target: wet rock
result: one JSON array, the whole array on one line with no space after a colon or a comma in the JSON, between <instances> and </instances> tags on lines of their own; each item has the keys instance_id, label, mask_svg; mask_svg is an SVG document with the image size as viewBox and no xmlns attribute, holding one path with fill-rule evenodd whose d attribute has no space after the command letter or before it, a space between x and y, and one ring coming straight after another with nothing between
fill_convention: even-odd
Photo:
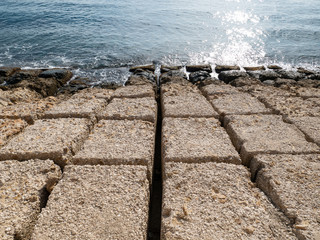
<instances>
[{"instance_id":1,"label":"wet rock","mask_svg":"<svg viewBox=\"0 0 320 240\"><path fill-rule=\"evenodd\" d=\"M249 86L254 85L258 85L262 83L258 80L254 78L248 77L241 77L239 78L238 78L230 82L230 85L237 87Z\"/></svg>"},{"instance_id":2,"label":"wet rock","mask_svg":"<svg viewBox=\"0 0 320 240\"><path fill-rule=\"evenodd\" d=\"M14 67L0 67L0 77L8 77L10 76L14 73L20 70L20 68Z\"/></svg>"},{"instance_id":3,"label":"wet rock","mask_svg":"<svg viewBox=\"0 0 320 240\"><path fill-rule=\"evenodd\" d=\"M174 70L179 70L183 67L181 66L173 66L161 65L161 70L160 68L162 74L163 73L168 72Z\"/></svg>"},{"instance_id":4,"label":"wet rock","mask_svg":"<svg viewBox=\"0 0 320 240\"><path fill-rule=\"evenodd\" d=\"M312 74L306 77L309 79L320 80L320 74L318 73L314 74Z\"/></svg>"},{"instance_id":5,"label":"wet rock","mask_svg":"<svg viewBox=\"0 0 320 240\"><path fill-rule=\"evenodd\" d=\"M257 71L266 70L264 66L257 66L255 67L245 67L243 68L247 71Z\"/></svg>"},{"instance_id":6,"label":"wet rock","mask_svg":"<svg viewBox=\"0 0 320 240\"><path fill-rule=\"evenodd\" d=\"M266 71L249 71L248 73L250 76L260 80L261 81L269 80L273 80L280 77L280 76L277 72L268 70Z\"/></svg>"},{"instance_id":7,"label":"wet rock","mask_svg":"<svg viewBox=\"0 0 320 240\"><path fill-rule=\"evenodd\" d=\"M267 80L262 83L268 86L274 86L275 85L275 81L273 80Z\"/></svg>"},{"instance_id":8,"label":"wet rock","mask_svg":"<svg viewBox=\"0 0 320 240\"><path fill-rule=\"evenodd\" d=\"M316 74L314 73L316 72L300 67L298 69L297 67L297 72L302 73L306 75Z\"/></svg>"},{"instance_id":9,"label":"wet rock","mask_svg":"<svg viewBox=\"0 0 320 240\"><path fill-rule=\"evenodd\" d=\"M171 70L169 71L164 73L160 75L160 78L162 81L166 78L175 77L180 77L186 79L187 79L187 78L186 74L182 71L178 70Z\"/></svg>"},{"instance_id":10,"label":"wet rock","mask_svg":"<svg viewBox=\"0 0 320 240\"><path fill-rule=\"evenodd\" d=\"M218 78L213 78L212 77L208 78L202 81L197 82L194 84L200 88L207 86L211 84L216 85L224 85L226 84L222 81L217 79Z\"/></svg>"},{"instance_id":11,"label":"wet rock","mask_svg":"<svg viewBox=\"0 0 320 240\"><path fill-rule=\"evenodd\" d=\"M4 83L6 79L5 77L0 77L0 84Z\"/></svg>"},{"instance_id":12,"label":"wet rock","mask_svg":"<svg viewBox=\"0 0 320 240\"><path fill-rule=\"evenodd\" d=\"M156 86L156 84L155 80L151 81L147 77L139 75L134 75L130 76L128 80L125 84L126 85L141 85L150 84L154 86Z\"/></svg>"},{"instance_id":13,"label":"wet rock","mask_svg":"<svg viewBox=\"0 0 320 240\"><path fill-rule=\"evenodd\" d=\"M289 71L281 70L277 70L277 72L280 76L280 78L288 79L292 79L297 80L305 78L306 75L302 73L300 73L296 71Z\"/></svg>"},{"instance_id":14,"label":"wet rock","mask_svg":"<svg viewBox=\"0 0 320 240\"><path fill-rule=\"evenodd\" d=\"M275 70L280 69L281 69L283 68L277 65L268 65L267 68Z\"/></svg>"},{"instance_id":15,"label":"wet rock","mask_svg":"<svg viewBox=\"0 0 320 240\"><path fill-rule=\"evenodd\" d=\"M307 79L303 79L301 80L300 80L297 82L299 86L306 87L310 87L315 88L320 87L320 82L319 80Z\"/></svg>"},{"instance_id":16,"label":"wet rock","mask_svg":"<svg viewBox=\"0 0 320 240\"><path fill-rule=\"evenodd\" d=\"M199 82L200 82L210 77L210 73L206 71L195 71L197 72L193 72L189 75L189 79L192 83Z\"/></svg>"},{"instance_id":17,"label":"wet rock","mask_svg":"<svg viewBox=\"0 0 320 240\"><path fill-rule=\"evenodd\" d=\"M154 72L155 70L155 65L151 64L153 65L143 65L131 67L129 70L131 72L135 72L140 69L140 70L145 71L147 70L148 71Z\"/></svg>"},{"instance_id":18,"label":"wet rock","mask_svg":"<svg viewBox=\"0 0 320 240\"><path fill-rule=\"evenodd\" d=\"M213 72L212 71L212 69L210 65L208 64L204 64L206 65L190 65L186 66L186 70L189 72L205 71L209 73Z\"/></svg>"},{"instance_id":19,"label":"wet rock","mask_svg":"<svg viewBox=\"0 0 320 240\"><path fill-rule=\"evenodd\" d=\"M154 82L155 82L155 78L156 80L154 73L151 71L138 69L138 70L135 71L133 75L138 76L142 76L148 79L149 81Z\"/></svg>"},{"instance_id":20,"label":"wet rock","mask_svg":"<svg viewBox=\"0 0 320 240\"><path fill-rule=\"evenodd\" d=\"M12 84L16 84L24 80L31 81L35 79L41 72L41 70L23 70L16 72L7 80L7 84L12 85Z\"/></svg>"},{"instance_id":21,"label":"wet rock","mask_svg":"<svg viewBox=\"0 0 320 240\"><path fill-rule=\"evenodd\" d=\"M240 67L238 66L222 65L218 65L215 67L215 71L218 73L222 72L223 71L239 70L240 70Z\"/></svg>"},{"instance_id":22,"label":"wet rock","mask_svg":"<svg viewBox=\"0 0 320 240\"><path fill-rule=\"evenodd\" d=\"M292 86L296 86L297 84L297 82L296 81L292 79L287 79L279 78L275 80L275 85L273 86L279 87L285 85L290 87Z\"/></svg>"},{"instance_id":23,"label":"wet rock","mask_svg":"<svg viewBox=\"0 0 320 240\"><path fill-rule=\"evenodd\" d=\"M244 78L249 76L246 72L238 71L225 71L221 72L218 76L219 79L228 84L230 82L240 77L244 77Z\"/></svg>"},{"instance_id":24,"label":"wet rock","mask_svg":"<svg viewBox=\"0 0 320 240\"><path fill-rule=\"evenodd\" d=\"M45 78L45 79L49 78L53 78L59 80L61 84L64 84L72 78L72 72L66 69L49 69L51 70L47 70L39 74L39 78Z\"/></svg>"}]
</instances>

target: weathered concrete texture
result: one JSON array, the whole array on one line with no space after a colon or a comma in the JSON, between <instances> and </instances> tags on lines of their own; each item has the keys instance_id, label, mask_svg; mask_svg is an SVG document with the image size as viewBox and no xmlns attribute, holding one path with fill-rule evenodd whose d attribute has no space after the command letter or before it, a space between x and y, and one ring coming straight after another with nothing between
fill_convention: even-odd
<instances>
[{"instance_id":1,"label":"weathered concrete texture","mask_svg":"<svg viewBox=\"0 0 320 240\"><path fill-rule=\"evenodd\" d=\"M290 117L292 118L288 118L288 120L300 129L306 136L308 140L314 142L320 146L320 117Z\"/></svg>"},{"instance_id":2,"label":"weathered concrete texture","mask_svg":"<svg viewBox=\"0 0 320 240\"><path fill-rule=\"evenodd\" d=\"M307 142L303 133L296 127L294 125L283 122L282 117L275 115L234 115L225 117L225 126L233 142L240 154L243 164L248 165L252 157L258 154L264 153L285 154L289 154L312 153L319 152L320 148L316 144Z\"/></svg>"},{"instance_id":3,"label":"weathered concrete texture","mask_svg":"<svg viewBox=\"0 0 320 240\"><path fill-rule=\"evenodd\" d=\"M250 180L250 172L243 166L221 163L206 163L198 164L176 163L165 163L166 172L164 184L161 239L186 239L190 240L197 239L296 239L289 225L288 219L270 203L268 199Z\"/></svg>"},{"instance_id":4,"label":"weathered concrete texture","mask_svg":"<svg viewBox=\"0 0 320 240\"><path fill-rule=\"evenodd\" d=\"M54 189L50 196L46 207L41 213L33 235L31 240L67 240L71 239L92 240L117 239L119 240L136 239L146 239L148 216L149 194L149 186L146 174L147 170L145 166L67 166L64 171L62 179Z\"/></svg>"},{"instance_id":5,"label":"weathered concrete texture","mask_svg":"<svg viewBox=\"0 0 320 240\"><path fill-rule=\"evenodd\" d=\"M208 97L211 95L222 94L230 94L239 93L239 90L236 90L238 89L230 85L219 85L211 84L201 88L202 91L205 96Z\"/></svg>"},{"instance_id":6,"label":"weathered concrete texture","mask_svg":"<svg viewBox=\"0 0 320 240\"><path fill-rule=\"evenodd\" d=\"M264 114L271 113L271 110L266 108L264 104L262 103L257 99L246 93L240 93L238 94L226 94L216 95L210 96L210 99L213 106L217 111L220 115L224 116L225 115L236 114L234 115L240 114L238 115L247 114L255 114L259 113Z\"/></svg>"},{"instance_id":7,"label":"weathered concrete texture","mask_svg":"<svg viewBox=\"0 0 320 240\"><path fill-rule=\"evenodd\" d=\"M131 98L144 97L155 97L155 93L152 86L150 85L132 85L128 86L122 87L116 89L114 92L113 97L116 98L116 97L121 98L128 98L133 97Z\"/></svg>"},{"instance_id":8,"label":"weathered concrete texture","mask_svg":"<svg viewBox=\"0 0 320 240\"><path fill-rule=\"evenodd\" d=\"M0 108L0 118L21 119L23 119L30 123L34 123L32 122L37 119L40 114L47 110L52 108L57 102L57 99L53 97L48 97L48 98L34 102L20 103L3 107Z\"/></svg>"},{"instance_id":9,"label":"weathered concrete texture","mask_svg":"<svg viewBox=\"0 0 320 240\"><path fill-rule=\"evenodd\" d=\"M51 191L56 182L60 179L61 175L60 168L51 161L30 160L25 162L11 161L0 161L0 239L3 240L29 239L38 216L46 200L46 191Z\"/></svg>"},{"instance_id":10,"label":"weathered concrete texture","mask_svg":"<svg viewBox=\"0 0 320 240\"><path fill-rule=\"evenodd\" d=\"M254 85L252 86L246 86L239 88L241 91L250 93L252 95L258 98L261 97L267 97L282 96L286 97L295 96L297 95L297 93L291 90L281 89L283 88L278 88L271 86Z\"/></svg>"},{"instance_id":11,"label":"weathered concrete texture","mask_svg":"<svg viewBox=\"0 0 320 240\"><path fill-rule=\"evenodd\" d=\"M56 105L48 111L47 111L41 115L41 118L68 118L66 117L75 118L89 118L94 117L99 110L107 104L106 99L96 98L93 96L87 97L77 97L71 98L66 101L60 103L60 104Z\"/></svg>"},{"instance_id":12,"label":"weathered concrete texture","mask_svg":"<svg viewBox=\"0 0 320 240\"><path fill-rule=\"evenodd\" d=\"M93 88L88 88L84 89L75 94L70 98L72 98L76 99L77 98L86 98L91 97L100 98L108 100L110 100L114 92L115 91L111 89Z\"/></svg>"},{"instance_id":13,"label":"weathered concrete texture","mask_svg":"<svg viewBox=\"0 0 320 240\"><path fill-rule=\"evenodd\" d=\"M164 99L165 97L174 96L187 96L192 95L192 96L196 94L201 94L201 93L198 88L191 84L187 83L186 84L180 83L166 83L168 84L161 85L161 98Z\"/></svg>"},{"instance_id":14,"label":"weathered concrete texture","mask_svg":"<svg viewBox=\"0 0 320 240\"><path fill-rule=\"evenodd\" d=\"M118 165L122 164L131 165L144 165L148 167L148 174L150 181L152 175L155 134L155 127L153 123L139 120L101 120L95 127L93 131L85 142L83 148L74 157L72 161L73 164L82 165L93 164Z\"/></svg>"},{"instance_id":15,"label":"weathered concrete texture","mask_svg":"<svg viewBox=\"0 0 320 240\"><path fill-rule=\"evenodd\" d=\"M240 159L238 154L232 144L228 135L220 125L219 121L213 118L197 118L191 119L181 118L167 118L163 119L162 137L163 162L169 162L173 161L178 162L208 162L210 161L240 164Z\"/></svg>"},{"instance_id":16,"label":"weathered concrete texture","mask_svg":"<svg viewBox=\"0 0 320 240\"><path fill-rule=\"evenodd\" d=\"M4 160L8 160L12 159L17 160L42 159L51 159L61 166L65 165L74 152L77 152L84 140L88 135L91 124L87 119L81 119L64 118L60 119L37 120L34 125L29 126L20 134L11 139L5 146L0 149L0 159Z\"/></svg>"},{"instance_id":17,"label":"weathered concrete texture","mask_svg":"<svg viewBox=\"0 0 320 240\"><path fill-rule=\"evenodd\" d=\"M105 109L98 114L98 119L125 120L123 119L134 120L142 120L156 123L157 113L157 103L154 98L150 97L144 98L115 98L109 103Z\"/></svg>"},{"instance_id":18,"label":"weathered concrete texture","mask_svg":"<svg viewBox=\"0 0 320 240\"><path fill-rule=\"evenodd\" d=\"M10 138L20 132L28 125L24 120L18 119L12 120L14 119L0 119L0 147L6 143Z\"/></svg>"},{"instance_id":19,"label":"weathered concrete texture","mask_svg":"<svg viewBox=\"0 0 320 240\"><path fill-rule=\"evenodd\" d=\"M320 174L320 154L315 155L259 155L252 160L251 167L254 175L258 170L257 177L257 186L263 190L268 195L275 205L279 208L291 219L294 224L294 230L299 239L311 239L316 240L320 239Z\"/></svg>"},{"instance_id":20,"label":"weathered concrete texture","mask_svg":"<svg viewBox=\"0 0 320 240\"><path fill-rule=\"evenodd\" d=\"M312 100L312 98L308 99L305 100L299 97L294 97L274 96L262 96L258 98L268 107L274 110L275 113L284 115L285 116L315 116L320 117L320 104L317 104L317 102Z\"/></svg>"},{"instance_id":21,"label":"weathered concrete texture","mask_svg":"<svg viewBox=\"0 0 320 240\"><path fill-rule=\"evenodd\" d=\"M18 103L19 102L30 102L34 101L39 100L42 98L41 95L34 91L28 90L30 89L17 88L16 89L4 91L1 88L0 91L0 106L6 106Z\"/></svg>"}]
</instances>

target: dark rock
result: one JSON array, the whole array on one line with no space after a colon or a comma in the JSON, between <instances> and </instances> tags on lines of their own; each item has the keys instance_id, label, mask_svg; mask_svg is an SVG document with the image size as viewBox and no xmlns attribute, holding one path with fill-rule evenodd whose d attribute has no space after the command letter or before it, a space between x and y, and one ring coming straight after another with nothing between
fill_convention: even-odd
<instances>
[{"instance_id":1,"label":"dark rock","mask_svg":"<svg viewBox=\"0 0 320 240\"><path fill-rule=\"evenodd\" d=\"M277 70L277 73L280 75L279 78L290 79L298 80L301 79L305 78L306 76L305 74L297 72L298 71L289 71L281 70Z\"/></svg>"},{"instance_id":2,"label":"dark rock","mask_svg":"<svg viewBox=\"0 0 320 240\"><path fill-rule=\"evenodd\" d=\"M264 66L257 66L255 67L245 67L243 68L247 71L257 71L266 70Z\"/></svg>"},{"instance_id":3,"label":"dark rock","mask_svg":"<svg viewBox=\"0 0 320 240\"><path fill-rule=\"evenodd\" d=\"M161 70L160 68L162 74L163 73L168 72L174 70L179 70L183 67L181 66L171 66L161 65Z\"/></svg>"},{"instance_id":4,"label":"dark rock","mask_svg":"<svg viewBox=\"0 0 320 240\"><path fill-rule=\"evenodd\" d=\"M180 78L187 80L187 77L185 73L179 70L172 70L170 71L169 71L160 75L160 81L161 83L165 83L169 82L176 81L180 82L181 80Z\"/></svg>"},{"instance_id":5,"label":"dark rock","mask_svg":"<svg viewBox=\"0 0 320 240\"><path fill-rule=\"evenodd\" d=\"M0 84L4 83L6 80L6 78L4 77L0 77Z\"/></svg>"},{"instance_id":6,"label":"dark rock","mask_svg":"<svg viewBox=\"0 0 320 240\"><path fill-rule=\"evenodd\" d=\"M235 79L229 83L231 85L237 87L249 86L256 85L261 85L261 82L258 80L254 78L248 77L242 77Z\"/></svg>"},{"instance_id":7,"label":"dark rock","mask_svg":"<svg viewBox=\"0 0 320 240\"><path fill-rule=\"evenodd\" d=\"M273 86L275 85L275 81L273 80L267 80L263 82L264 85Z\"/></svg>"},{"instance_id":8,"label":"dark rock","mask_svg":"<svg viewBox=\"0 0 320 240\"><path fill-rule=\"evenodd\" d=\"M224 71L239 70L240 70L240 67L238 66L222 65L217 65L215 68L216 73L220 73Z\"/></svg>"},{"instance_id":9,"label":"dark rock","mask_svg":"<svg viewBox=\"0 0 320 240\"><path fill-rule=\"evenodd\" d=\"M239 78L240 77L248 77L248 74L246 72L238 71L225 71L221 72L218 76L219 79L224 82L227 83L227 84L235 79Z\"/></svg>"},{"instance_id":10,"label":"dark rock","mask_svg":"<svg viewBox=\"0 0 320 240\"><path fill-rule=\"evenodd\" d=\"M198 72L194 72L190 73L189 78L190 82L194 83L205 80L206 79L210 77L210 73L206 71L196 71Z\"/></svg>"},{"instance_id":11,"label":"dark rock","mask_svg":"<svg viewBox=\"0 0 320 240\"><path fill-rule=\"evenodd\" d=\"M71 86L80 86L78 85L85 86L89 86L89 84L90 80L88 78L84 78L78 77L74 79L68 82L70 83L67 83Z\"/></svg>"},{"instance_id":12,"label":"dark rock","mask_svg":"<svg viewBox=\"0 0 320 240\"><path fill-rule=\"evenodd\" d=\"M277 65L268 65L267 68L275 70L279 70L283 68Z\"/></svg>"},{"instance_id":13,"label":"dark rock","mask_svg":"<svg viewBox=\"0 0 320 240\"><path fill-rule=\"evenodd\" d=\"M210 65L208 64L204 64L206 65L190 65L186 66L186 70L189 72L205 71L209 73L213 72L212 71L212 69Z\"/></svg>"},{"instance_id":14,"label":"dark rock","mask_svg":"<svg viewBox=\"0 0 320 240\"><path fill-rule=\"evenodd\" d=\"M208 85L214 84L215 85L224 85L226 84L222 81L217 79L218 78L213 78L212 77L208 78L202 81L197 82L194 84L200 88Z\"/></svg>"},{"instance_id":15,"label":"dark rock","mask_svg":"<svg viewBox=\"0 0 320 240\"><path fill-rule=\"evenodd\" d=\"M299 67L298 69L297 67L297 72L302 73L306 75L316 74L315 73L315 72L310 70L304 69L306 68Z\"/></svg>"},{"instance_id":16,"label":"dark rock","mask_svg":"<svg viewBox=\"0 0 320 240\"><path fill-rule=\"evenodd\" d=\"M176 76L172 76L174 77L165 77L160 79L160 83L162 84L173 83L177 83L183 85L190 85L191 83L186 79L182 77Z\"/></svg>"},{"instance_id":17,"label":"dark rock","mask_svg":"<svg viewBox=\"0 0 320 240\"><path fill-rule=\"evenodd\" d=\"M141 76L146 78L151 82L155 82L155 80L156 78L154 73L152 72L151 71L138 69L139 70L135 71L133 75L137 76Z\"/></svg>"},{"instance_id":18,"label":"dark rock","mask_svg":"<svg viewBox=\"0 0 320 240\"><path fill-rule=\"evenodd\" d=\"M250 76L260 80L261 81L269 80L273 80L280 77L280 76L277 72L268 70L266 71L249 71L248 73Z\"/></svg>"},{"instance_id":19,"label":"dark rock","mask_svg":"<svg viewBox=\"0 0 320 240\"><path fill-rule=\"evenodd\" d=\"M135 75L131 75L128 80L125 84L126 85L141 85L152 84L150 85L156 86L156 82L154 81L149 81L151 80L144 76Z\"/></svg>"},{"instance_id":20,"label":"dark rock","mask_svg":"<svg viewBox=\"0 0 320 240\"><path fill-rule=\"evenodd\" d=\"M17 72L16 72L8 79L6 83L10 85L16 84L20 82L25 80L30 81L34 80L41 72L41 70L21 70Z\"/></svg>"},{"instance_id":21,"label":"dark rock","mask_svg":"<svg viewBox=\"0 0 320 240\"><path fill-rule=\"evenodd\" d=\"M311 87L316 88L320 87L320 82L319 80L307 79L303 79L301 80L300 80L297 82L299 86L306 87Z\"/></svg>"},{"instance_id":22,"label":"dark rock","mask_svg":"<svg viewBox=\"0 0 320 240\"><path fill-rule=\"evenodd\" d=\"M153 72L155 71L155 65L151 64L153 65L143 65L131 67L129 70L131 72L135 72L139 69L143 71L147 71L145 70Z\"/></svg>"},{"instance_id":23,"label":"dark rock","mask_svg":"<svg viewBox=\"0 0 320 240\"><path fill-rule=\"evenodd\" d=\"M39 78L54 78L58 80L62 84L64 84L72 78L72 72L66 69L49 69L51 70L47 70L39 74Z\"/></svg>"},{"instance_id":24,"label":"dark rock","mask_svg":"<svg viewBox=\"0 0 320 240\"><path fill-rule=\"evenodd\" d=\"M320 74L318 73L314 74L312 74L307 76L308 79L319 80L320 80Z\"/></svg>"},{"instance_id":25,"label":"dark rock","mask_svg":"<svg viewBox=\"0 0 320 240\"><path fill-rule=\"evenodd\" d=\"M12 75L14 73L22 69L15 67L0 67L0 77L8 77Z\"/></svg>"},{"instance_id":26,"label":"dark rock","mask_svg":"<svg viewBox=\"0 0 320 240\"><path fill-rule=\"evenodd\" d=\"M297 82L295 80L291 79L290 79L279 78L275 80L275 85L273 86L278 87L280 87L284 85L289 87L296 86L297 84Z\"/></svg>"}]
</instances>

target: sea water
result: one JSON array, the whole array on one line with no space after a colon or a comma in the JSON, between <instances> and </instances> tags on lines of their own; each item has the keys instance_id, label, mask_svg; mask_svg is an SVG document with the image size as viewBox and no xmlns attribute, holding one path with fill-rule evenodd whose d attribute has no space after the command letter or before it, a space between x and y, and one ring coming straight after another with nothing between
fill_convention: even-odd
<instances>
[{"instance_id":1,"label":"sea water","mask_svg":"<svg viewBox=\"0 0 320 240\"><path fill-rule=\"evenodd\" d=\"M320 0L196 0L165 0L159 1L148 0L0 0L0 66L18 66L29 68L67 67L73 69L75 75L86 76L95 81L124 81L127 77L129 66L152 63L178 65L207 63L212 64L236 64L247 66L276 63L286 67L305 66L309 68L317 68L320 64Z\"/></svg>"}]
</instances>

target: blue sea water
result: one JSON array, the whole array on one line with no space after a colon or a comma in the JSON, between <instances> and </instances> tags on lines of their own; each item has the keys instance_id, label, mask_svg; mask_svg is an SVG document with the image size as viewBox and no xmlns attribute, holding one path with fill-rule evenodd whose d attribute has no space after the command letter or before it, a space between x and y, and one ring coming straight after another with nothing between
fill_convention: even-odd
<instances>
[{"instance_id":1,"label":"blue sea water","mask_svg":"<svg viewBox=\"0 0 320 240\"><path fill-rule=\"evenodd\" d=\"M200 0L196 1L186 0L164 0L160 1L150 0L39 0L0 0L0 66L10 65L34 68L57 67L71 67L76 75L89 77L94 81L123 81L127 76L127 70L129 66L155 62L165 64L197 64L201 63L220 64L240 64L240 66L276 63L287 67L304 66L315 68L320 65L320 0Z\"/></svg>"}]
</instances>

